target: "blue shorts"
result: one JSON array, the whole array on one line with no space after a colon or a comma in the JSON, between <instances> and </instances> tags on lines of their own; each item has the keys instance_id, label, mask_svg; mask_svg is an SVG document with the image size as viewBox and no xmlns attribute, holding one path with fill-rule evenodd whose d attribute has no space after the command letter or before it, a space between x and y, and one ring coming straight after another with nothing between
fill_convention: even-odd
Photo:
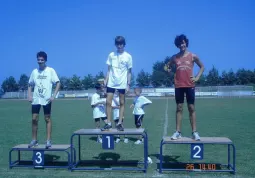
<instances>
[{"instance_id":1,"label":"blue shorts","mask_svg":"<svg viewBox=\"0 0 255 178\"><path fill-rule=\"evenodd\" d=\"M185 88L175 88L175 99L177 104L185 103L184 102L184 94L186 94L186 99L188 104L194 104L195 102L195 88L193 87L189 87Z\"/></svg>"},{"instance_id":2,"label":"blue shorts","mask_svg":"<svg viewBox=\"0 0 255 178\"><path fill-rule=\"evenodd\" d=\"M50 115L51 113L51 102L46 105L43 105L44 115ZM41 106L40 104L34 104L36 105L32 105L32 114L39 114Z\"/></svg>"},{"instance_id":3,"label":"blue shorts","mask_svg":"<svg viewBox=\"0 0 255 178\"><path fill-rule=\"evenodd\" d=\"M107 86L107 91L106 89L107 93L115 93L116 89L119 93L124 94L125 94L125 91L127 90L123 89L119 89L108 87Z\"/></svg>"}]
</instances>

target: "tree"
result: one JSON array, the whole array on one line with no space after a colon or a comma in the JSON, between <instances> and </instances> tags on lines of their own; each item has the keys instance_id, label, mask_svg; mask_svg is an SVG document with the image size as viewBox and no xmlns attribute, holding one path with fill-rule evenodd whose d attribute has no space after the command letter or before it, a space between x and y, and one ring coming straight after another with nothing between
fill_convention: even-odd
<instances>
[{"instance_id":1,"label":"tree","mask_svg":"<svg viewBox=\"0 0 255 178\"><path fill-rule=\"evenodd\" d=\"M131 76L130 86L131 88L134 87L136 85L135 78L135 76L133 72L132 71Z\"/></svg>"},{"instance_id":2,"label":"tree","mask_svg":"<svg viewBox=\"0 0 255 178\"><path fill-rule=\"evenodd\" d=\"M67 79L69 78L62 76L64 77L60 77L61 89L62 90L68 90L70 85L70 79Z\"/></svg>"},{"instance_id":3,"label":"tree","mask_svg":"<svg viewBox=\"0 0 255 178\"><path fill-rule=\"evenodd\" d=\"M94 78L93 86L91 87L94 87L94 84L98 82L98 79L104 79L105 77L103 71L100 71ZM93 78L93 77L92 76L92 78Z\"/></svg>"},{"instance_id":4,"label":"tree","mask_svg":"<svg viewBox=\"0 0 255 178\"><path fill-rule=\"evenodd\" d=\"M150 79L150 75L147 71L146 73L143 69L138 73L136 80L136 81L139 86L146 87L144 86L149 86L151 82Z\"/></svg>"},{"instance_id":5,"label":"tree","mask_svg":"<svg viewBox=\"0 0 255 178\"><path fill-rule=\"evenodd\" d=\"M230 72L227 72L224 70L221 75L220 80L220 84L223 85L234 85L236 83L236 79L235 74L231 68L229 71Z\"/></svg>"},{"instance_id":6,"label":"tree","mask_svg":"<svg viewBox=\"0 0 255 178\"><path fill-rule=\"evenodd\" d=\"M159 87L163 85L164 85L165 82L164 81L166 76L164 72L156 70L154 71L153 72L151 78L151 82L153 87Z\"/></svg>"},{"instance_id":7,"label":"tree","mask_svg":"<svg viewBox=\"0 0 255 178\"><path fill-rule=\"evenodd\" d=\"M223 85L229 85L229 82L228 73L224 70L222 73L220 78L221 80L220 84Z\"/></svg>"},{"instance_id":8,"label":"tree","mask_svg":"<svg viewBox=\"0 0 255 178\"><path fill-rule=\"evenodd\" d=\"M14 77L13 76L9 76L11 77L5 79L2 84L2 88L4 92L13 92L18 91L18 85Z\"/></svg>"},{"instance_id":9,"label":"tree","mask_svg":"<svg viewBox=\"0 0 255 178\"><path fill-rule=\"evenodd\" d=\"M25 74L22 74L20 77L20 79L18 83L19 87L19 90L23 90L21 91L27 90L28 86L29 77Z\"/></svg>"},{"instance_id":10,"label":"tree","mask_svg":"<svg viewBox=\"0 0 255 178\"><path fill-rule=\"evenodd\" d=\"M87 75L87 77L86 75L82 81L82 83L85 89L92 88L94 87L94 79L92 75L90 74Z\"/></svg>"},{"instance_id":11,"label":"tree","mask_svg":"<svg viewBox=\"0 0 255 178\"><path fill-rule=\"evenodd\" d=\"M234 73L232 69L231 68L227 74L229 82L229 85L235 85L237 80L236 79L235 73Z\"/></svg>"},{"instance_id":12,"label":"tree","mask_svg":"<svg viewBox=\"0 0 255 178\"><path fill-rule=\"evenodd\" d=\"M165 62L157 62L153 64L153 70L151 78L151 82L154 87L165 86L165 87L169 87L173 85L174 75L175 69L173 66L170 73L165 71L164 70L164 65L169 61L169 57L166 57L164 61Z\"/></svg>"},{"instance_id":13,"label":"tree","mask_svg":"<svg viewBox=\"0 0 255 178\"><path fill-rule=\"evenodd\" d=\"M73 76L70 80L69 89L74 90L82 90L82 83L79 76L75 75L73 75Z\"/></svg>"},{"instance_id":14,"label":"tree","mask_svg":"<svg viewBox=\"0 0 255 178\"><path fill-rule=\"evenodd\" d=\"M255 84L255 70L254 68L251 80L251 83Z\"/></svg>"},{"instance_id":15,"label":"tree","mask_svg":"<svg viewBox=\"0 0 255 178\"><path fill-rule=\"evenodd\" d=\"M204 74L202 74L199 80L199 81L196 82L196 85L199 86L207 86L208 85L207 82L207 76Z\"/></svg>"},{"instance_id":16,"label":"tree","mask_svg":"<svg viewBox=\"0 0 255 178\"><path fill-rule=\"evenodd\" d=\"M220 79L218 70L213 66L213 67L208 73L207 77L207 81L208 85L212 86L216 86L219 85Z\"/></svg>"},{"instance_id":17,"label":"tree","mask_svg":"<svg viewBox=\"0 0 255 178\"><path fill-rule=\"evenodd\" d=\"M236 73L237 84L242 85L246 85L252 83L254 73L253 75L253 72L250 70L246 70L243 68L241 69L239 69Z\"/></svg>"}]
</instances>

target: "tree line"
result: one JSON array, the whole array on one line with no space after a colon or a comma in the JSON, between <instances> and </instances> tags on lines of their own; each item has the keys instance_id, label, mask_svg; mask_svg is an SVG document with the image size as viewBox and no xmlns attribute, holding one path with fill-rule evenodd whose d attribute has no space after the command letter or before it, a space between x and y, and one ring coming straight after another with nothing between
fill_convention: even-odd
<instances>
[{"instance_id":1,"label":"tree line","mask_svg":"<svg viewBox=\"0 0 255 178\"><path fill-rule=\"evenodd\" d=\"M208 72L203 74L199 80L196 85L199 86L217 86L222 85L220 86L243 85L250 85L255 86L255 68L253 71L242 68L238 69L235 73L231 68L229 71L223 71L220 73L217 68L213 66ZM144 87L172 87L174 84L174 74L175 70L174 67L170 73L164 71L163 67L168 60L168 57L163 61L154 63L152 69L152 73L146 72L142 69L136 76L132 73L131 87L138 85ZM82 77L75 75L68 77L64 76L60 76L61 90L85 90L90 88L94 88L94 86L98 79L103 78L105 76L103 71L101 71L94 76L90 74L86 75L87 76ZM5 79L2 83L1 88L3 92L9 92L22 91L27 90L29 77L25 74L21 74L21 75L18 81L12 76Z\"/></svg>"}]
</instances>

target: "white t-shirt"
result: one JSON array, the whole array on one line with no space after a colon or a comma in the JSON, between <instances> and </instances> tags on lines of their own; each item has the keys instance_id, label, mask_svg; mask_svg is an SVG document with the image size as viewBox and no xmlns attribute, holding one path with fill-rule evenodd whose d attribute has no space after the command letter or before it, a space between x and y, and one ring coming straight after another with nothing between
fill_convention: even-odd
<instances>
[{"instance_id":1,"label":"white t-shirt","mask_svg":"<svg viewBox=\"0 0 255 178\"><path fill-rule=\"evenodd\" d=\"M38 69L34 69L31 74L29 80L29 84L33 86L34 86L33 99L32 104L35 105L37 104L44 105L48 104L50 99L52 95L52 89L53 83L55 83L59 81L59 79L54 69L50 67L47 67L42 71Z\"/></svg>"},{"instance_id":2,"label":"white t-shirt","mask_svg":"<svg viewBox=\"0 0 255 178\"><path fill-rule=\"evenodd\" d=\"M116 52L113 52L109 54L106 64L109 66L110 66L109 77L107 85L107 87L119 89L126 89L127 85L127 78L128 70L132 68L132 56L128 53L124 51L124 52L120 54Z\"/></svg>"},{"instance_id":3,"label":"white t-shirt","mask_svg":"<svg viewBox=\"0 0 255 178\"><path fill-rule=\"evenodd\" d=\"M104 117L106 117L105 104L100 104L96 105L93 109L93 117L94 119ZM91 98L91 105L94 105L99 102L103 102L106 103L106 98L100 98L100 95L98 93L94 93Z\"/></svg>"},{"instance_id":4,"label":"white t-shirt","mask_svg":"<svg viewBox=\"0 0 255 178\"><path fill-rule=\"evenodd\" d=\"M133 114L138 115L146 114L145 113L143 109L146 104L151 104L152 102L150 100L143 96L138 96L136 97L135 98L133 103L134 105Z\"/></svg>"},{"instance_id":5,"label":"white t-shirt","mask_svg":"<svg viewBox=\"0 0 255 178\"><path fill-rule=\"evenodd\" d=\"M119 108L113 108L113 120L119 119ZM120 105L119 102L119 97L118 96L116 97L115 95L112 101L112 107L115 107Z\"/></svg>"}]
</instances>

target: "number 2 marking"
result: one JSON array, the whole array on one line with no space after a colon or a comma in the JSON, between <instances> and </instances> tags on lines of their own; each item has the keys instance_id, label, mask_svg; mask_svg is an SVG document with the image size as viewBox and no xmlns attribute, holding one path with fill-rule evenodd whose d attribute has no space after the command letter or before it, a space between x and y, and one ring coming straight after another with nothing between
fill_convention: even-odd
<instances>
[{"instance_id":1,"label":"number 2 marking","mask_svg":"<svg viewBox=\"0 0 255 178\"><path fill-rule=\"evenodd\" d=\"M197 154L199 154L201 150L201 147L197 145L192 149L195 151L197 150L197 152L195 153L193 157L196 158L201 158L201 156Z\"/></svg>"}]
</instances>

